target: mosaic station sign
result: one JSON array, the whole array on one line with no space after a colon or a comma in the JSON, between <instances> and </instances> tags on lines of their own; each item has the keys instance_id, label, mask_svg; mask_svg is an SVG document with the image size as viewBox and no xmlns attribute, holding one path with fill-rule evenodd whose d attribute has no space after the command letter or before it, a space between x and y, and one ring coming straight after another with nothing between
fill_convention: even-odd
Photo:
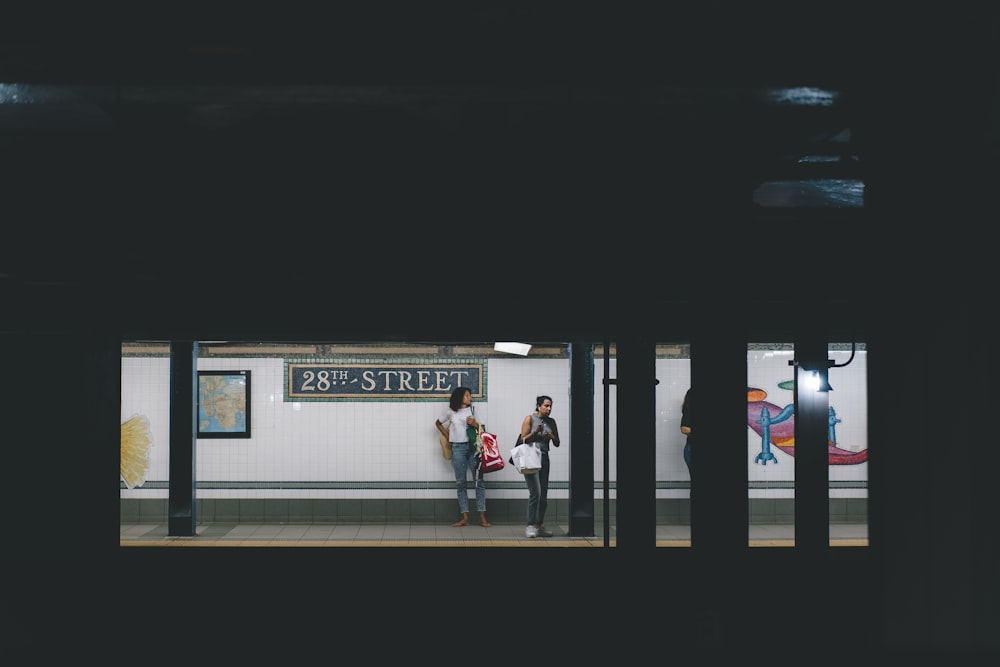
<instances>
[{"instance_id":1,"label":"mosaic station sign","mask_svg":"<svg viewBox=\"0 0 1000 667\"><path fill-rule=\"evenodd\" d=\"M471 388L473 399L485 398L485 380L484 363L425 363L411 364L385 363L338 363L290 362L286 363L285 401L315 400L416 399L448 400L455 387L464 386Z\"/></svg>"}]
</instances>

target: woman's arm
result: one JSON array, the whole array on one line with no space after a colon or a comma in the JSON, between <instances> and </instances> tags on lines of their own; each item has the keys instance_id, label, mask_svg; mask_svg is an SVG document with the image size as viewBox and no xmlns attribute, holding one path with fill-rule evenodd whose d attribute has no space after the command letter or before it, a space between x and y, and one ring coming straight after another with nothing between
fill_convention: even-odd
<instances>
[{"instance_id":1,"label":"woman's arm","mask_svg":"<svg viewBox=\"0 0 1000 667\"><path fill-rule=\"evenodd\" d=\"M560 438L558 432L557 425L554 419L550 417L547 421L551 431L551 435L550 440L551 444L557 447L560 445Z\"/></svg>"},{"instance_id":2,"label":"woman's arm","mask_svg":"<svg viewBox=\"0 0 1000 667\"><path fill-rule=\"evenodd\" d=\"M527 415L522 422L521 432L521 436L522 442L528 442L529 439L533 434L531 427L532 420L531 415Z\"/></svg>"}]
</instances>

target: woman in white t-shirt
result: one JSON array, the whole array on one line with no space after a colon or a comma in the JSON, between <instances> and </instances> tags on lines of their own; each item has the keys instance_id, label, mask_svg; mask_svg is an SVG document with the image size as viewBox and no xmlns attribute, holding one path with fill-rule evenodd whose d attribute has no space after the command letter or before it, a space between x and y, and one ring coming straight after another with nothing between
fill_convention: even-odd
<instances>
[{"instance_id":1,"label":"woman in white t-shirt","mask_svg":"<svg viewBox=\"0 0 1000 667\"><path fill-rule=\"evenodd\" d=\"M468 427L478 430L480 425L476 419L472 407L472 393L470 388L459 386L452 392L449 402L449 409L435 421L436 428L451 442L452 452L452 463L456 481L458 505L461 516L460 520L452 525L456 527L468 526L469 500L467 490L467 472L471 470L475 485L476 502L481 525L489 528L491 524L486 519L485 483L480 475L476 475L475 442L469 442Z\"/></svg>"}]
</instances>

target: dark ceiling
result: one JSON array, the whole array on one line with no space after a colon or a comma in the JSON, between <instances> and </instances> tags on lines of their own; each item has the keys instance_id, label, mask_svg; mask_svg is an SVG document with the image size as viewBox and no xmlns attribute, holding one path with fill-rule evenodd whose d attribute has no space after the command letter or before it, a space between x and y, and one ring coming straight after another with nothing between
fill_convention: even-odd
<instances>
[{"instance_id":1,"label":"dark ceiling","mask_svg":"<svg viewBox=\"0 0 1000 667\"><path fill-rule=\"evenodd\" d=\"M38 2L0 46L0 142L9 192L8 243L0 272L5 284L115 284L127 293L199 282L192 269L206 252L250 265L260 284L315 288L334 279L369 286L387 281L408 296L415 276L441 280L473 259L432 270L455 251L456 233L505 272L545 252L559 259L558 279L598 285L587 266L597 266L616 290L629 277L678 276L710 264L729 278L760 267L746 247L778 247L812 229L807 242L864 245L867 187L917 155L939 155L948 141L971 138L988 156L996 153L997 23L989 11L878 13L863 3L659 3L643 3L363 2L316 12L277 2L268 7L207 3L161 12L74 8L49 12Z\"/></svg>"},{"instance_id":2,"label":"dark ceiling","mask_svg":"<svg viewBox=\"0 0 1000 667\"><path fill-rule=\"evenodd\" d=\"M374 0L363 3L221 3L210 0L157 11L147 8L102 7L99 3L25 3L25 18L10 13L13 29L6 33L2 64L9 80L50 80L54 77L139 83L231 80L346 84L545 84L562 83L626 85L662 81L683 87L810 84L830 87L850 82L878 47L871 41L886 39L889 28L927 27L944 18L939 12L880 15L859 2L818 3L784 2L746 3L709 1L669 7L655 3L569 2L417 2Z\"/></svg>"}]
</instances>

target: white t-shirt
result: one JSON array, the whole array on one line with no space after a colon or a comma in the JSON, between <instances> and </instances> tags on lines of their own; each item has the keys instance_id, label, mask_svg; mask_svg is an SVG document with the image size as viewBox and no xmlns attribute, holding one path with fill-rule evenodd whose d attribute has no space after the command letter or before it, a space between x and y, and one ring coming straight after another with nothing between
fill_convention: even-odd
<instances>
[{"instance_id":1,"label":"white t-shirt","mask_svg":"<svg viewBox=\"0 0 1000 667\"><path fill-rule=\"evenodd\" d=\"M437 419L443 424L449 424L449 441L453 443L463 443L468 442L466 418L473 416L472 407L464 407L454 413L450 408L446 412Z\"/></svg>"}]
</instances>

